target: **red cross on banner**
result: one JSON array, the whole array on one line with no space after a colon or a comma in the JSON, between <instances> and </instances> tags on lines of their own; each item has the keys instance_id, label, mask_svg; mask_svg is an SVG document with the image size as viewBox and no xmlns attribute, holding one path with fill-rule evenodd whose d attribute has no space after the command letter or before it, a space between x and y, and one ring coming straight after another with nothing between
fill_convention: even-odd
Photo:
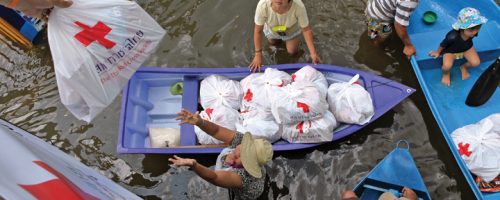
<instances>
[{"instance_id":1,"label":"red cross on banner","mask_svg":"<svg viewBox=\"0 0 500 200\"><path fill-rule=\"evenodd\" d=\"M32 161L40 167L46 170L53 175L57 177L56 179L48 180L44 182L36 184L30 185L19 185L37 199L42 200L58 199L73 200L97 200L98 198L91 195L92 194L87 193L74 184L69 180L62 174L45 163L41 161Z\"/></svg>"},{"instance_id":2,"label":"red cross on banner","mask_svg":"<svg viewBox=\"0 0 500 200\"><path fill-rule=\"evenodd\" d=\"M82 32L77 33L74 37L79 41L86 47L92 43L92 42L96 41L107 49L110 49L116 45L116 43L105 38L105 36L110 33L112 29L108 26L100 21L99 21L92 27L90 27L76 20L75 24L84 30L80 31Z\"/></svg>"}]
</instances>

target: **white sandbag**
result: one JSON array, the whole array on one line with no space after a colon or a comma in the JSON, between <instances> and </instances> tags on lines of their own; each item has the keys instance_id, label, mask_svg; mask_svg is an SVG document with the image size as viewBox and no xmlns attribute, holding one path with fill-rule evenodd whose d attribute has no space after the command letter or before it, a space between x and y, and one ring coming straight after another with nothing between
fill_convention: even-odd
<instances>
[{"instance_id":1,"label":"white sandbag","mask_svg":"<svg viewBox=\"0 0 500 200\"><path fill-rule=\"evenodd\" d=\"M496 113L485 118L475 124L471 124L457 129L451 134L451 136L462 158L471 172L478 176L482 179L487 182L491 181L500 174L500 113Z\"/></svg>"},{"instance_id":2,"label":"white sandbag","mask_svg":"<svg viewBox=\"0 0 500 200\"><path fill-rule=\"evenodd\" d=\"M269 111L271 104L273 100L274 94L276 90L290 83L292 79L288 73L272 68L268 68L262 73L255 73L250 75L243 79L240 83L244 92L244 96L242 104L245 105L257 106L265 110Z\"/></svg>"},{"instance_id":3,"label":"white sandbag","mask_svg":"<svg viewBox=\"0 0 500 200\"><path fill-rule=\"evenodd\" d=\"M149 128L149 133L150 143L152 148L158 148L175 147L180 145L180 129L172 128Z\"/></svg>"},{"instance_id":4,"label":"white sandbag","mask_svg":"<svg viewBox=\"0 0 500 200\"><path fill-rule=\"evenodd\" d=\"M89 122L111 103L120 92L129 79L148 57L153 53L165 34L165 30L145 11L135 1L113 0L73 0L71 7L65 8L54 7L50 13L47 34L54 65L54 69L61 101L76 118Z\"/></svg>"},{"instance_id":5,"label":"white sandbag","mask_svg":"<svg viewBox=\"0 0 500 200\"><path fill-rule=\"evenodd\" d=\"M312 67L308 65L303 67L302 68L291 75L292 79L292 81L309 81L314 83L318 88L321 94L324 98L326 98L328 87L328 83L324 75L313 67Z\"/></svg>"},{"instance_id":6,"label":"white sandbag","mask_svg":"<svg viewBox=\"0 0 500 200\"><path fill-rule=\"evenodd\" d=\"M332 141L333 135L333 131L338 125L335 119L333 114L329 111L324 113L322 118L314 120L303 121L296 124L288 125L283 125L282 135L281 133L282 138L290 143L312 143L325 142Z\"/></svg>"},{"instance_id":7,"label":"white sandbag","mask_svg":"<svg viewBox=\"0 0 500 200\"><path fill-rule=\"evenodd\" d=\"M374 108L370 94L361 85L354 83L359 79L359 75L357 73L349 82L339 83L335 83L331 84L328 90L327 98L330 109L338 122L342 122L346 123L362 125L368 123L374 114Z\"/></svg>"},{"instance_id":8,"label":"white sandbag","mask_svg":"<svg viewBox=\"0 0 500 200\"><path fill-rule=\"evenodd\" d=\"M201 81L200 88L200 103L205 110L210 107L213 108L221 106L227 106L236 110L240 108L241 101L243 96L243 92L241 87L238 81L231 80L223 76L219 75L210 75Z\"/></svg>"},{"instance_id":9,"label":"white sandbag","mask_svg":"<svg viewBox=\"0 0 500 200\"><path fill-rule=\"evenodd\" d=\"M243 120L240 120L236 125L236 129L237 131L242 133L249 132L252 134L253 138L259 138L268 140L271 143L275 142L281 138L281 135L279 131L280 128L278 124L273 120L264 120L259 118L253 117L255 118L247 118Z\"/></svg>"},{"instance_id":10,"label":"white sandbag","mask_svg":"<svg viewBox=\"0 0 500 200\"><path fill-rule=\"evenodd\" d=\"M314 83L305 81L296 81L276 91L273 95L275 97L271 107L271 111L278 124L294 124L303 121L321 118L324 112L328 111L328 105L325 100L321 95Z\"/></svg>"},{"instance_id":11,"label":"white sandbag","mask_svg":"<svg viewBox=\"0 0 500 200\"><path fill-rule=\"evenodd\" d=\"M200 112L200 117L205 120L209 121L216 124L231 130L236 130L235 125L238 121L239 114L237 110L224 106L218 106L220 107L210 108L210 107ZM222 144L223 142L214 138L203 131L199 127L195 126L195 133L200 144Z\"/></svg>"}]
</instances>

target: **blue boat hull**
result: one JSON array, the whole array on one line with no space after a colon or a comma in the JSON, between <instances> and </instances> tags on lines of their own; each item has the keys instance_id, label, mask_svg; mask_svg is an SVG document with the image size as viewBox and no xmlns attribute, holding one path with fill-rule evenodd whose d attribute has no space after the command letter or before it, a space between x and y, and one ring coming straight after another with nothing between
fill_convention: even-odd
<instances>
[{"instance_id":1,"label":"blue boat hull","mask_svg":"<svg viewBox=\"0 0 500 200\"><path fill-rule=\"evenodd\" d=\"M128 85L124 88L117 149L118 153L146 153L169 154L194 154L219 153L223 148L189 148L185 147L179 148L150 148L148 142L148 127L159 125L164 127L179 128L178 121L175 120L176 115L183 107L193 112L197 110L199 91L199 81L211 74L219 74L235 80L240 80L250 74L249 68L140 68L129 81ZM370 122L375 120L413 93L415 90L399 83L379 76L362 71L349 68L326 65L315 65L314 67L325 74L329 83L336 82L346 82L356 74L360 75L360 82L368 91L371 95L375 109L375 113ZM187 146L197 145L193 125L180 125L181 135L181 146ZM273 144L273 151L286 151L314 147L322 143L308 144L291 144L281 140ZM351 134L366 126L352 125L343 125L335 130L332 141L338 140ZM284 65L268 66L289 72L296 71L308 64L288 64ZM182 96L170 94L169 87L177 82L183 82L184 90Z\"/></svg>"},{"instance_id":2,"label":"blue boat hull","mask_svg":"<svg viewBox=\"0 0 500 200\"><path fill-rule=\"evenodd\" d=\"M428 103L446 141L455 159L477 199L500 199L500 193L482 193L477 187L472 175L463 161L450 135L455 129L471 124L476 123L491 114L500 112L500 93L498 89L486 103L478 107L469 107L465 103L468 94L477 79L500 54L500 9L494 1L488 0L475 1L461 0L437 1L439 0L421 0L419 5L412 16L408 33L417 50L417 56L412 58L411 63ZM481 65L475 68L469 70L470 74L470 78L466 80L461 80L461 74L458 66L465 61L460 59L455 63L451 73L451 86L447 87L440 83L442 74L441 69L442 58L436 59L431 58L426 54L431 50L435 50L448 31L451 30L451 26L455 21L459 10L465 7L473 7L479 10L489 21L483 25L479 33L478 37L474 38L474 46L480 57L481 61ZM432 10L438 14L438 21L434 24L430 25L422 22L421 17L426 10Z\"/></svg>"},{"instance_id":3,"label":"blue boat hull","mask_svg":"<svg viewBox=\"0 0 500 200\"><path fill-rule=\"evenodd\" d=\"M378 199L381 194L385 192L389 192L398 193L405 187L411 188L417 195L421 199L430 200L431 198L428 192L420 174L408 149L397 147L391 152L371 170L369 174L354 188L354 191L361 200L373 200Z\"/></svg>"}]
</instances>

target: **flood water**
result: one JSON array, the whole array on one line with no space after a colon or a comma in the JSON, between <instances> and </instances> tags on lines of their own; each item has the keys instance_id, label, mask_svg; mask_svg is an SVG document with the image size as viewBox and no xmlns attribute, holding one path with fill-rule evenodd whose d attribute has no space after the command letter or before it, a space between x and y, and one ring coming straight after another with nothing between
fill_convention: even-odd
<instances>
[{"instance_id":1,"label":"flood water","mask_svg":"<svg viewBox=\"0 0 500 200\"><path fill-rule=\"evenodd\" d=\"M339 199L341 191L355 186L395 145L398 140L404 139L411 143L411 152L433 199L474 199L457 167L425 100L409 62L402 53L402 44L394 37L385 49L374 47L367 38L364 22L364 10L367 0L304 0L315 37L316 48L324 63L366 70L403 83L416 89L416 93L369 126L339 142L323 145L318 148L277 154L268 167L269 184L263 199ZM60 102L49 48L45 37L32 50L25 49L0 36L0 117L11 122L49 142L138 195L147 199L228 199L227 191L212 186L188 170L171 168L167 161L170 155L117 155L116 149L119 118L121 106L121 96L90 124L75 119ZM141 1L140 5L168 32L159 49L145 64L149 66L170 67L246 67L253 57L253 19L257 0L244 1L226 0L159 0L155 1ZM301 57L293 60L285 56L283 50L273 55L269 50L264 51L264 64L311 61L306 47L303 43L301 47L305 52ZM206 165L213 166L216 155L189 156Z\"/></svg>"}]
</instances>

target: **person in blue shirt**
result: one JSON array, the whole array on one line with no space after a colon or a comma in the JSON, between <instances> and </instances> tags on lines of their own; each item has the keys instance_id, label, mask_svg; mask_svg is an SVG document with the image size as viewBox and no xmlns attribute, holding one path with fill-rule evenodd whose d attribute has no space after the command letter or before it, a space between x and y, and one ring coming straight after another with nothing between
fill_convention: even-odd
<instances>
[{"instance_id":1,"label":"person in blue shirt","mask_svg":"<svg viewBox=\"0 0 500 200\"><path fill-rule=\"evenodd\" d=\"M466 62L460 66L462 76L462 80L468 79L470 75L467 68L479 66L480 60L478 54L473 46L473 42L472 39L477 36L482 24L486 23L487 19L479 14L481 13L476 9L467 7L460 10L457 22L452 25L453 29L449 31L444 39L440 44L436 51L430 51L429 55L437 59L441 55L443 55L443 60L442 69L443 73L441 81L445 86L450 86L450 71L455 60L465 57Z\"/></svg>"}]
</instances>

